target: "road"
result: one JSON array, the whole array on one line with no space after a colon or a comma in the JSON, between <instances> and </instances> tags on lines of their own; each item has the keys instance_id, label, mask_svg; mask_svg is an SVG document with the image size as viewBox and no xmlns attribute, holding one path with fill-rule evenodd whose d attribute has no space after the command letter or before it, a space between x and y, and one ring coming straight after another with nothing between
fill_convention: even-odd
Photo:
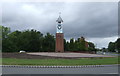
<instances>
[{"instance_id":1,"label":"road","mask_svg":"<svg viewBox=\"0 0 120 76\"><path fill-rule=\"evenodd\" d=\"M2 73L5 74L118 74L118 65L109 65L111 66L97 67L88 67L74 68L37 68L39 67L35 68L21 67L2 67ZM119 67L120 69L120 66Z\"/></svg>"}]
</instances>

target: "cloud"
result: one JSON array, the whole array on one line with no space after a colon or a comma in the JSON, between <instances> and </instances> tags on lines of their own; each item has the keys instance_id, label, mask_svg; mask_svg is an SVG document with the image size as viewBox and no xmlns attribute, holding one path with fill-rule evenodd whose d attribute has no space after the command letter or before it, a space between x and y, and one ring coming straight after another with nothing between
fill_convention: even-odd
<instances>
[{"instance_id":1,"label":"cloud","mask_svg":"<svg viewBox=\"0 0 120 76\"><path fill-rule=\"evenodd\" d=\"M6 26L10 27L12 31L16 30L35 29L40 31L43 33L49 32L55 35L56 31L56 22L55 22L58 17L58 13L60 12L62 13L61 16L62 17L64 22L63 25L64 28L63 29L65 38L68 39L74 37L72 38L77 38L81 36L85 36L87 38L93 38L91 39L98 38L103 38L114 37L118 35L118 3L112 2L43 2L33 3L35 2L19 3L21 2L15 3L15 2L13 3L4 3L2 7L2 22L4 26ZM108 40L109 42L109 39Z\"/></svg>"},{"instance_id":2,"label":"cloud","mask_svg":"<svg viewBox=\"0 0 120 76\"><path fill-rule=\"evenodd\" d=\"M103 47L107 48L110 41L111 42L115 42L118 37L116 36L112 37L108 37L104 38L87 38L86 40L94 43L97 48L105 48Z\"/></svg>"}]
</instances>

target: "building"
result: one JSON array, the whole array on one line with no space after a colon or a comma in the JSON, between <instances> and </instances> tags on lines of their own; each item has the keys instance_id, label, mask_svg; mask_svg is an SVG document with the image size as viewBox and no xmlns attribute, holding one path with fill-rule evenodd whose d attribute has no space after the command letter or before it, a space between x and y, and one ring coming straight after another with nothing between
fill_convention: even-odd
<instances>
[{"instance_id":1,"label":"building","mask_svg":"<svg viewBox=\"0 0 120 76\"><path fill-rule=\"evenodd\" d=\"M55 52L64 52L64 37L63 28L63 24L62 26L63 21L59 13L59 16L57 20L56 21L57 25L56 26L56 43Z\"/></svg>"},{"instance_id":2,"label":"building","mask_svg":"<svg viewBox=\"0 0 120 76\"><path fill-rule=\"evenodd\" d=\"M89 47L88 43L83 36L80 38L80 41L85 41L85 48L88 48Z\"/></svg>"}]
</instances>

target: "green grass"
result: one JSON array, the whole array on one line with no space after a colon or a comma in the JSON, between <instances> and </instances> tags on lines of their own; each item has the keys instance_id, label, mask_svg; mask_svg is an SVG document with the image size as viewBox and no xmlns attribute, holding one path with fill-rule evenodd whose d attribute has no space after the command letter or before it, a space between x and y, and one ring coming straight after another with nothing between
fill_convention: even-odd
<instances>
[{"instance_id":1,"label":"green grass","mask_svg":"<svg viewBox=\"0 0 120 76\"><path fill-rule=\"evenodd\" d=\"M87 58L73 59L22 59L8 58L3 58L2 60L2 64L5 65L45 65L49 66L54 65L99 65L114 64L118 64L118 57L113 57L115 58Z\"/></svg>"}]
</instances>

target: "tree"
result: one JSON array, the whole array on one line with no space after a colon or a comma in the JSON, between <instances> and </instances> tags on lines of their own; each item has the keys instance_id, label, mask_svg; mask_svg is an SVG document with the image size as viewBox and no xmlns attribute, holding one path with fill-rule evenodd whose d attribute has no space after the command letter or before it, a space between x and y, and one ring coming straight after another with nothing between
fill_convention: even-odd
<instances>
[{"instance_id":1,"label":"tree","mask_svg":"<svg viewBox=\"0 0 120 76\"><path fill-rule=\"evenodd\" d=\"M12 52L11 48L12 44L10 40L9 41L8 36L10 32L10 28L2 26L2 50L3 52L7 52L11 50Z\"/></svg>"},{"instance_id":2,"label":"tree","mask_svg":"<svg viewBox=\"0 0 120 76\"><path fill-rule=\"evenodd\" d=\"M80 40L80 44L79 44L81 52L82 51L86 51L85 40Z\"/></svg>"},{"instance_id":3,"label":"tree","mask_svg":"<svg viewBox=\"0 0 120 76\"><path fill-rule=\"evenodd\" d=\"M93 48L94 50L95 46L94 43L90 42L88 42L89 47Z\"/></svg>"},{"instance_id":4,"label":"tree","mask_svg":"<svg viewBox=\"0 0 120 76\"><path fill-rule=\"evenodd\" d=\"M28 52L34 52L32 51L37 52L43 49L41 49L42 43L43 34L40 32L33 29L31 30L27 30L22 32L17 30L11 33L10 32L7 36L3 35L6 37L2 37L6 39L3 39L3 51L6 52L17 52L21 50L24 50Z\"/></svg>"},{"instance_id":5,"label":"tree","mask_svg":"<svg viewBox=\"0 0 120 76\"><path fill-rule=\"evenodd\" d=\"M2 26L2 38L3 40L8 37L8 35L10 32L10 28Z\"/></svg>"},{"instance_id":6,"label":"tree","mask_svg":"<svg viewBox=\"0 0 120 76\"><path fill-rule=\"evenodd\" d=\"M79 42L76 40L75 39L74 46L74 51L79 51Z\"/></svg>"},{"instance_id":7,"label":"tree","mask_svg":"<svg viewBox=\"0 0 120 76\"><path fill-rule=\"evenodd\" d=\"M110 42L108 46L108 50L112 52L116 51L115 50L115 43L114 42Z\"/></svg>"},{"instance_id":8,"label":"tree","mask_svg":"<svg viewBox=\"0 0 120 76\"><path fill-rule=\"evenodd\" d=\"M50 52L55 51L55 39L53 35L49 33L47 33L44 38L43 43L43 50L46 51Z\"/></svg>"},{"instance_id":9,"label":"tree","mask_svg":"<svg viewBox=\"0 0 120 76\"><path fill-rule=\"evenodd\" d=\"M66 52L67 48L67 43L65 38L64 40L64 49Z\"/></svg>"},{"instance_id":10,"label":"tree","mask_svg":"<svg viewBox=\"0 0 120 76\"><path fill-rule=\"evenodd\" d=\"M115 43L115 47L118 51L119 53L120 51L120 39L119 37Z\"/></svg>"},{"instance_id":11,"label":"tree","mask_svg":"<svg viewBox=\"0 0 120 76\"><path fill-rule=\"evenodd\" d=\"M19 37L21 33L21 32L17 30L9 34L7 39L11 42L11 45L8 46L11 47L9 46L13 47L10 49L14 52L18 52L20 50L19 46L20 40L19 42L20 38L19 40L20 37ZM13 50L13 48L14 48L14 49Z\"/></svg>"},{"instance_id":12,"label":"tree","mask_svg":"<svg viewBox=\"0 0 120 76\"><path fill-rule=\"evenodd\" d=\"M66 45L66 47L65 51L69 51L70 50L69 46L70 44L67 40L65 47Z\"/></svg>"},{"instance_id":13,"label":"tree","mask_svg":"<svg viewBox=\"0 0 120 76\"><path fill-rule=\"evenodd\" d=\"M70 51L74 51L74 39L72 37L70 40L69 49Z\"/></svg>"},{"instance_id":14,"label":"tree","mask_svg":"<svg viewBox=\"0 0 120 76\"><path fill-rule=\"evenodd\" d=\"M33 29L31 30L29 32L29 30L22 32L22 34L20 36L20 43L19 44L23 46L20 46L21 51L22 50L25 50L30 52L34 52L32 51L37 52L41 50L42 42L42 40L41 40L43 36L44 35L40 32Z\"/></svg>"},{"instance_id":15,"label":"tree","mask_svg":"<svg viewBox=\"0 0 120 76\"><path fill-rule=\"evenodd\" d=\"M94 43L90 42L88 42L89 48L88 46L88 51L95 51L96 52L95 46Z\"/></svg>"}]
</instances>

